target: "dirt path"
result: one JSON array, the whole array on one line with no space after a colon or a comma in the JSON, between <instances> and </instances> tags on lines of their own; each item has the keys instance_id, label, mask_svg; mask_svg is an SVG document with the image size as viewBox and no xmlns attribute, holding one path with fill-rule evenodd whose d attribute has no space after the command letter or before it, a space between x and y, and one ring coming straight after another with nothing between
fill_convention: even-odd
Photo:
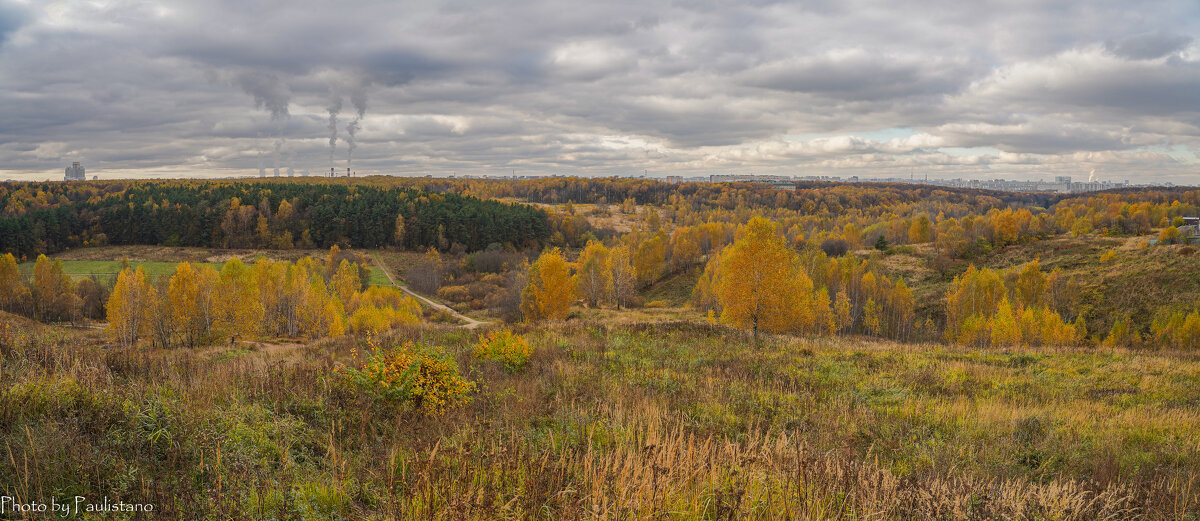
<instances>
[{"instance_id":1,"label":"dirt path","mask_svg":"<svg viewBox=\"0 0 1200 521\"><path fill-rule=\"evenodd\" d=\"M457 327L472 329L488 324L488 322L480 321L464 315L445 305L436 302L411 290L407 287L399 284L394 277L390 269L382 260L377 253L371 254L376 264L383 272L393 285L431 307L435 309L444 311L465 322Z\"/></svg>"}]
</instances>

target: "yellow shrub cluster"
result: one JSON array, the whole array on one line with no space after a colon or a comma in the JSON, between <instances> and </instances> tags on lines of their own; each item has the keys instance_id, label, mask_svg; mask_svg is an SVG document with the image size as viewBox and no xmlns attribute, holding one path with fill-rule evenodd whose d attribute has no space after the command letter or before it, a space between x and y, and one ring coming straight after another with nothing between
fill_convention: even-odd
<instances>
[{"instance_id":1,"label":"yellow shrub cluster","mask_svg":"<svg viewBox=\"0 0 1200 521\"><path fill-rule=\"evenodd\" d=\"M470 400L469 393L475 389L475 384L461 375L457 364L441 347L421 345L408 342L400 346L382 349L371 344L365 359L358 368L349 368L341 371L361 388L389 400L397 402L411 402L414 408L426 413L440 414L448 409L467 404Z\"/></svg>"},{"instance_id":2,"label":"yellow shrub cluster","mask_svg":"<svg viewBox=\"0 0 1200 521\"><path fill-rule=\"evenodd\" d=\"M393 288L373 286L362 292L354 294L350 299L348 308L352 310L348 320L350 329L355 332L376 335L397 327L420 324L421 309L416 300Z\"/></svg>"},{"instance_id":3,"label":"yellow shrub cluster","mask_svg":"<svg viewBox=\"0 0 1200 521\"><path fill-rule=\"evenodd\" d=\"M481 338L475 348L474 354L477 358L495 361L504 364L510 371L515 371L524 367L533 351L526 339L507 330L494 330Z\"/></svg>"}]
</instances>

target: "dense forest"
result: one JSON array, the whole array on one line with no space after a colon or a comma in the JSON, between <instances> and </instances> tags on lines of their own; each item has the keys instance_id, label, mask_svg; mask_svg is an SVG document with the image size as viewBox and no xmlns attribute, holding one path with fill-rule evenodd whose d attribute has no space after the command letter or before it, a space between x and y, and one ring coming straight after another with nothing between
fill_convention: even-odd
<instances>
[{"instance_id":1,"label":"dense forest","mask_svg":"<svg viewBox=\"0 0 1200 521\"><path fill-rule=\"evenodd\" d=\"M405 187L350 186L320 183L264 183L174 181L168 182L116 181L84 183L7 183L0 186L0 250L24 258L79 246L145 244L153 245L280 249L343 246L364 248L393 247L479 250L491 245L535 246L550 236L546 213L529 206L448 193L433 193Z\"/></svg>"}]
</instances>

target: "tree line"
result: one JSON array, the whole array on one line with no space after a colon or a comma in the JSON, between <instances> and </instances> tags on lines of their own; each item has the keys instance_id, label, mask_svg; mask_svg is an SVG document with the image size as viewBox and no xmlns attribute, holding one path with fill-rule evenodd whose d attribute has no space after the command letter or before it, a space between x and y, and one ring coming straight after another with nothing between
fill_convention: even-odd
<instances>
[{"instance_id":1,"label":"tree line","mask_svg":"<svg viewBox=\"0 0 1200 521\"><path fill-rule=\"evenodd\" d=\"M366 285L364 261L347 258L335 247L324 261L308 256L294 263L260 259L248 266L235 258L226 262L219 271L209 266L180 263L171 276L152 281L141 268L125 268L119 274L106 306L109 331L115 341L125 345L132 345L145 338L158 347L192 346L264 336L312 339L348 333L377 334L396 327L421 323L421 311L418 302L394 288Z\"/></svg>"},{"instance_id":2,"label":"tree line","mask_svg":"<svg viewBox=\"0 0 1200 521\"><path fill-rule=\"evenodd\" d=\"M4 203L0 218L0 250L22 258L78 246L135 244L240 248L325 248L335 245L362 248L393 247L480 250L491 244L508 244L518 247L537 246L550 235L546 213L531 206L450 193L432 193L411 188L290 182L116 181L107 183L10 183L0 186L0 200Z\"/></svg>"}]
</instances>

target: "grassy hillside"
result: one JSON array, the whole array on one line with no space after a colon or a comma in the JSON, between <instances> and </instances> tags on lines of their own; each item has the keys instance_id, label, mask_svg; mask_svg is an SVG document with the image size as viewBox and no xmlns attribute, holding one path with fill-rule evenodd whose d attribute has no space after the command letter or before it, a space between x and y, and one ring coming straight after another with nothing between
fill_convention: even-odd
<instances>
[{"instance_id":1,"label":"grassy hillside","mask_svg":"<svg viewBox=\"0 0 1200 521\"><path fill-rule=\"evenodd\" d=\"M1149 237L1117 238L1089 236L1075 238L1066 236L1009 246L972 260L955 262L944 273L932 268L934 253L931 245L908 247L911 253L899 253L880 257L881 264L889 275L901 275L913 290L919 314L941 318L944 314L944 298L954 276L963 272L970 265L999 269L1015 268L1035 259L1039 260L1044 273L1059 268L1065 275L1074 276L1083 289L1077 309L1086 316L1090 333L1103 335L1117 318L1128 314L1143 328L1148 327L1156 309L1163 307L1191 311L1200 303L1200 257L1190 254L1195 250L1179 245L1149 245ZM1110 251L1113 257L1107 260L1101 258Z\"/></svg>"},{"instance_id":2,"label":"grassy hillside","mask_svg":"<svg viewBox=\"0 0 1200 521\"><path fill-rule=\"evenodd\" d=\"M107 348L99 332L55 329L16 335L0 343L0 438L8 453L0 461L0 493L25 497L82 494L156 503L158 516L173 518L395 519L597 518L768 519L1193 519L1200 511L1200 447L1200 388L1195 384L1200 362L1194 355L1100 351L972 350L847 339L771 339L756 345L734 331L691 323L615 326L580 322L522 331L536 348L527 368L515 373L470 355L477 333L453 329L413 330L377 342L386 346L408 338L445 347L477 387L470 404L439 417L368 399L333 371L364 343L344 338L305 346L247 346L168 351Z\"/></svg>"}]
</instances>

